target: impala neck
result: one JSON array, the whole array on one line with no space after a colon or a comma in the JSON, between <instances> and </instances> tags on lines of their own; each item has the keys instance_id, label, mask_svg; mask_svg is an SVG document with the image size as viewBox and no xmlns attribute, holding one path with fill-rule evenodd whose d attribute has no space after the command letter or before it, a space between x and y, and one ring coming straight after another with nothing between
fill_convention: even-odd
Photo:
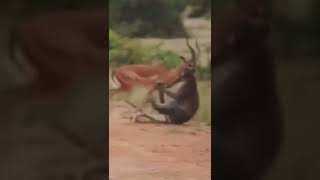
<instances>
[{"instance_id":1,"label":"impala neck","mask_svg":"<svg viewBox=\"0 0 320 180\"><path fill-rule=\"evenodd\" d=\"M184 66L184 64L182 64L180 65L174 69L170 70L168 74L167 75L167 79L169 79L169 84L171 84L177 80L180 76L183 70Z\"/></svg>"}]
</instances>

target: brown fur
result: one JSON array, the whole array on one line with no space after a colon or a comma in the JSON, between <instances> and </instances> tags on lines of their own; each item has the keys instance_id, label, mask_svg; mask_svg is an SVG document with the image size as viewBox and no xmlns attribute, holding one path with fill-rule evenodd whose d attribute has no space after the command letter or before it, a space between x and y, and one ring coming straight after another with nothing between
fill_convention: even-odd
<instances>
[{"instance_id":1,"label":"brown fur","mask_svg":"<svg viewBox=\"0 0 320 180\"><path fill-rule=\"evenodd\" d=\"M171 81L163 82L159 81L154 84L154 89L159 91L160 104L155 101L154 97L151 102L153 108L159 112L160 114L165 115L167 121L164 123L178 124L182 124L191 120L197 111L199 106L199 97L197 87L197 82L195 77L196 63L197 58L193 49L189 44L187 39L188 48L191 52L192 56L191 60L187 61L184 57L181 57L185 63L174 71L175 79L167 79ZM176 92L173 92L168 89L177 84L178 83L183 83ZM165 93L174 100L170 102L161 102L164 98ZM144 114L141 116L147 117L152 120L154 120L150 122L162 122ZM200 51L198 47L198 43L195 43L198 49L200 55Z\"/></svg>"},{"instance_id":2,"label":"brown fur","mask_svg":"<svg viewBox=\"0 0 320 180\"><path fill-rule=\"evenodd\" d=\"M180 77L180 74L190 65L187 63L183 63L172 70L166 68L161 65L157 64L143 64L123 65L118 68L113 70L112 75L112 79L117 78L118 82L120 83L120 87L112 94L112 96L118 93L123 92L128 92L132 90L136 86L141 86L145 87L149 89L149 94L152 93L157 83L158 82L162 82L165 86L169 86L173 82Z\"/></svg>"},{"instance_id":3,"label":"brown fur","mask_svg":"<svg viewBox=\"0 0 320 180\"><path fill-rule=\"evenodd\" d=\"M153 108L168 118L169 123L176 124L182 124L191 120L197 111L199 107L199 98L196 79L194 75L194 72L189 72L185 71L185 74L182 76L178 82L183 82L183 84L175 93L176 96L174 97L172 102L160 104L156 103L153 99L152 104Z\"/></svg>"}]
</instances>

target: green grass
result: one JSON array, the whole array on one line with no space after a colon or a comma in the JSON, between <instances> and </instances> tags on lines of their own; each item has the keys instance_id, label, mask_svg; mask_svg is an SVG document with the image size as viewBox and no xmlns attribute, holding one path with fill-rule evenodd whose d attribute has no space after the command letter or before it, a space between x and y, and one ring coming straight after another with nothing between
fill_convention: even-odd
<instances>
[{"instance_id":1,"label":"green grass","mask_svg":"<svg viewBox=\"0 0 320 180\"><path fill-rule=\"evenodd\" d=\"M109 29L109 40L110 44L109 51L109 65L114 66L120 66L126 64L151 64L156 63L160 64L169 69L174 68L181 63L181 59L179 57L175 52L168 50L161 49L159 44L151 46L145 46L138 41L134 39L123 36Z\"/></svg>"}]
</instances>

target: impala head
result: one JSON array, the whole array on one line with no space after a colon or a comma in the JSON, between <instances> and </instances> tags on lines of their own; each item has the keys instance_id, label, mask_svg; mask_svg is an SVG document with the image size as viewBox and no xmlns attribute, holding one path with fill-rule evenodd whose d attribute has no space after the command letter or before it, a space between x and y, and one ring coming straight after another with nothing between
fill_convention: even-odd
<instances>
[{"instance_id":1,"label":"impala head","mask_svg":"<svg viewBox=\"0 0 320 180\"><path fill-rule=\"evenodd\" d=\"M181 67L181 74L182 76L190 74L191 75L193 75L195 72L196 67L198 58L199 58L200 54L200 49L198 44L198 40L197 39L195 45L198 51L198 55L196 55L195 51L189 43L188 37L186 40L186 44L191 54L191 57L188 61L184 56L180 56L180 58L183 62L183 65Z\"/></svg>"},{"instance_id":2,"label":"impala head","mask_svg":"<svg viewBox=\"0 0 320 180\"><path fill-rule=\"evenodd\" d=\"M196 66L197 64L196 62L197 60L200 56L200 50L197 39L195 44L198 51L198 55L196 55L195 51L191 46L188 39L186 39L186 43L188 48L189 49L191 54L191 57L188 61L184 56L180 56L180 58L183 62L183 64L177 68L176 72L179 73L177 79L174 80L168 87L181 81L184 80L191 78L194 78L194 74L196 70Z\"/></svg>"}]
</instances>

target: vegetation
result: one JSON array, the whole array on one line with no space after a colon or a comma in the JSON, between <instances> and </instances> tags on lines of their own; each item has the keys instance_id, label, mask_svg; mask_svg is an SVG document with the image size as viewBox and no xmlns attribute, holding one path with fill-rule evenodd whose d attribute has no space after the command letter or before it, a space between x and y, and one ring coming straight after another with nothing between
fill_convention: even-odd
<instances>
[{"instance_id":1,"label":"vegetation","mask_svg":"<svg viewBox=\"0 0 320 180\"><path fill-rule=\"evenodd\" d=\"M124 37L113 31L109 29L109 64L112 66L117 66L123 64L135 64L154 63L158 63L163 65L168 68L173 68L182 62L181 61L178 55L170 51L165 50L161 50L157 44L157 46L145 47L138 42L130 38Z\"/></svg>"},{"instance_id":2,"label":"vegetation","mask_svg":"<svg viewBox=\"0 0 320 180\"><path fill-rule=\"evenodd\" d=\"M126 37L120 35L112 30L109 30L109 64L113 67L118 66L124 64L137 64L141 63L145 64L152 63L159 63L163 65L168 68L173 68L182 62L181 61L177 54L171 51L165 50L160 49L159 46L147 47L143 46L137 41L133 39ZM208 125L211 125L211 98L207 98L211 96L211 83L208 81L201 81L198 86L200 97L200 107L195 119L200 119ZM145 89L141 87L138 87L128 95L128 100L137 105L141 104L141 102L145 99L146 95ZM197 75L200 80L206 80L211 78L210 67L198 67ZM109 69L109 74L111 71Z\"/></svg>"},{"instance_id":3,"label":"vegetation","mask_svg":"<svg viewBox=\"0 0 320 180\"><path fill-rule=\"evenodd\" d=\"M190 15L190 17L195 17L206 16L211 18L211 5L212 7L211 1L213 0L190 0L190 4L192 5L193 9ZM221 3L221 1L219 1L215 3L216 6L216 3Z\"/></svg>"},{"instance_id":4,"label":"vegetation","mask_svg":"<svg viewBox=\"0 0 320 180\"><path fill-rule=\"evenodd\" d=\"M137 41L120 35L112 30L109 30L109 63L112 67L117 66L124 64L144 64L157 63L162 65L170 69L175 67L181 63L181 60L177 54L171 51L159 49L159 45L155 46L147 47L143 46ZM210 67L198 67L197 76L201 79L211 79Z\"/></svg>"},{"instance_id":5,"label":"vegetation","mask_svg":"<svg viewBox=\"0 0 320 180\"><path fill-rule=\"evenodd\" d=\"M197 5L196 1L188 0L134 0L130 1L126 0L109 0L110 19L109 40L109 63L111 68L126 64L145 64L158 63L163 65L168 68L174 68L181 63L179 55L169 50L164 50L160 48L160 44L148 47L144 46L134 39L135 38L153 36L151 37L172 38L186 37L187 35L180 19L180 15L187 5ZM209 81L202 81L205 80L210 80L211 76L210 67L198 67L197 76L199 80L200 104L199 112L196 115L196 119L199 119L209 125L211 125L211 97L211 85ZM136 87L128 96L124 97L121 96L116 98L125 98L138 106L145 99L146 93L145 89L141 87ZM201 16L206 15L204 12Z\"/></svg>"},{"instance_id":6,"label":"vegetation","mask_svg":"<svg viewBox=\"0 0 320 180\"><path fill-rule=\"evenodd\" d=\"M127 36L142 37L148 36L165 37L183 37L187 36L180 18L180 14L184 9L188 1L184 0L109 0L109 4L110 24L111 28L120 33Z\"/></svg>"}]
</instances>

